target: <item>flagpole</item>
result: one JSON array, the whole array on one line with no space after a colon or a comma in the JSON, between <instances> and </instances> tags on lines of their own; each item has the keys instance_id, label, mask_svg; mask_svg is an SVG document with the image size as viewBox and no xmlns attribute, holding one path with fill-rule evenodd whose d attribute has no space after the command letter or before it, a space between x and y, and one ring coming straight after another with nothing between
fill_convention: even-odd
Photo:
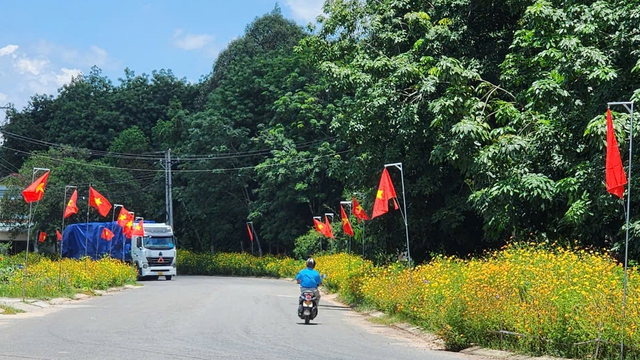
<instances>
[{"instance_id":1,"label":"flagpole","mask_svg":"<svg viewBox=\"0 0 640 360\"><path fill-rule=\"evenodd\" d=\"M403 216L405 225L407 252L407 265L410 270L411 268L411 263L410 246L409 239L408 224L408 220L406 204L405 188L404 181L404 176L402 163L393 163L391 164L385 164L384 166L385 168L393 166L397 168L401 171L402 187L404 210Z\"/></svg>"},{"instance_id":2,"label":"flagpole","mask_svg":"<svg viewBox=\"0 0 640 360\"><path fill-rule=\"evenodd\" d=\"M66 201L67 193L68 189L73 188L77 188L76 186L66 185L65 188L63 200L63 209L62 216L61 235L64 232L65 212L67 204L67 199ZM62 261L62 256L63 240L63 236L60 241L60 251L59 278L59 287L61 287L61 283Z\"/></svg>"},{"instance_id":3,"label":"flagpole","mask_svg":"<svg viewBox=\"0 0 640 360\"><path fill-rule=\"evenodd\" d=\"M112 217L112 228L111 230L114 235L111 241L109 253L109 257L111 257L113 249L113 243L115 236L115 225L114 221L115 217L115 212L116 208L120 207L124 207L123 206L122 204L113 204L112 210L113 208ZM124 240L123 242L123 252L124 250Z\"/></svg>"},{"instance_id":4,"label":"flagpole","mask_svg":"<svg viewBox=\"0 0 640 360\"><path fill-rule=\"evenodd\" d=\"M33 211L33 205L31 201L29 204L29 214L27 226L28 227L27 236L25 260L25 264L23 270L23 303L26 298L26 279L28 263L29 246L30 240L30 230L32 221ZM51 171L47 168L38 168L34 167L32 171L32 178L31 183L35 182L35 174L39 171Z\"/></svg>"},{"instance_id":5,"label":"flagpole","mask_svg":"<svg viewBox=\"0 0 640 360\"><path fill-rule=\"evenodd\" d=\"M321 235L320 240L320 252L322 252L322 241L323 237ZM321 221L321 216L314 216L313 219L315 219L319 221Z\"/></svg>"},{"instance_id":6,"label":"flagpole","mask_svg":"<svg viewBox=\"0 0 640 360\"><path fill-rule=\"evenodd\" d=\"M631 192L631 177L632 167L633 145L633 125L634 101L628 102L608 102L607 104L609 107L613 105L622 105L630 114L630 124L629 147L629 156L627 198L626 211L625 250L624 264L623 287L622 312L622 320L621 359L624 359L624 345L626 308L626 304L628 281L628 253L629 231L630 214Z\"/></svg>"},{"instance_id":7,"label":"flagpole","mask_svg":"<svg viewBox=\"0 0 640 360\"><path fill-rule=\"evenodd\" d=\"M350 241L351 237L349 236L348 235L347 254L349 255L348 260L348 271L350 271ZM346 200L339 203L342 205L349 205L351 210L352 205L352 201L348 201ZM346 215L348 220L348 216L345 212L345 217ZM344 224L343 225L344 227Z\"/></svg>"},{"instance_id":8,"label":"flagpole","mask_svg":"<svg viewBox=\"0 0 640 360\"><path fill-rule=\"evenodd\" d=\"M85 258L88 254L88 239L89 219L90 203L91 191L88 198L87 214L86 219L86 223L85 242ZM91 189L91 184L89 184L89 189ZM85 270L86 268L86 259L85 261Z\"/></svg>"},{"instance_id":9,"label":"flagpole","mask_svg":"<svg viewBox=\"0 0 640 360\"><path fill-rule=\"evenodd\" d=\"M329 223L331 230L331 234L333 235L332 223L334 218L334 213L324 213L325 217L326 220L327 216L331 216L331 222ZM328 241L331 243L331 248L335 253L335 234L334 237L334 241L331 241L329 237Z\"/></svg>"},{"instance_id":10,"label":"flagpole","mask_svg":"<svg viewBox=\"0 0 640 360\"><path fill-rule=\"evenodd\" d=\"M255 238L256 242L258 243L258 248L260 258L263 255L260 242L258 236L257 232L255 230L253 222L247 222L251 225L251 229Z\"/></svg>"}]
</instances>

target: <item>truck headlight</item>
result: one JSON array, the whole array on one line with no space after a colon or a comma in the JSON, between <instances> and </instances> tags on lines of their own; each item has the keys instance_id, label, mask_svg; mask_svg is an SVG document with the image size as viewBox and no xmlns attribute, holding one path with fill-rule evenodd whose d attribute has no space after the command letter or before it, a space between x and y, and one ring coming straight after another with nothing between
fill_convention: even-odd
<instances>
[{"instance_id":1,"label":"truck headlight","mask_svg":"<svg viewBox=\"0 0 640 360\"><path fill-rule=\"evenodd\" d=\"M144 269L148 268L148 263L144 263L143 266L143 268L146 268Z\"/></svg>"}]
</instances>

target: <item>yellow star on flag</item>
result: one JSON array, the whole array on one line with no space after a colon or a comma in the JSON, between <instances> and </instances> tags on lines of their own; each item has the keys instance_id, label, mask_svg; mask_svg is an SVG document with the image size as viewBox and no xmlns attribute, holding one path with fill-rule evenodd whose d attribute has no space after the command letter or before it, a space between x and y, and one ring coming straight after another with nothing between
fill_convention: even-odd
<instances>
[{"instance_id":1,"label":"yellow star on flag","mask_svg":"<svg viewBox=\"0 0 640 360\"><path fill-rule=\"evenodd\" d=\"M44 189L45 185L44 183L41 183L36 187L35 192L38 193L44 193Z\"/></svg>"},{"instance_id":2,"label":"yellow star on flag","mask_svg":"<svg viewBox=\"0 0 640 360\"><path fill-rule=\"evenodd\" d=\"M96 197L94 201L97 206L99 206L103 203L102 202L101 198L97 197Z\"/></svg>"},{"instance_id":3,"label":"yellow star on flag","mask_svg":"<svg viewBox=\"0 0 640 360\"><path fill-rule=\"evenodd\" d=\"M377 197L378 199L382 199L383 197L383 190L379 189L377 193Z\"/></svg>"}]
</instances>

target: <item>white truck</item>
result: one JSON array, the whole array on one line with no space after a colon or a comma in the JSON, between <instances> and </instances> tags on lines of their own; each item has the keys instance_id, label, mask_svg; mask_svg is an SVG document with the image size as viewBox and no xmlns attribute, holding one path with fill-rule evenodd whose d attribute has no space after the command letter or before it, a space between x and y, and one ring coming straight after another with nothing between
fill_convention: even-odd
<instances>
[{"instance_id":1,"label":"white truck","mask_svg":"<svg viewBox=\"0 0 640 360\"><path fill-rule=\"evenodd\" d=\"M173 231L170 225L163 223L143 223L145 237L133 235L131 241L131 260L135 266L138 272L138 278L143 278L148 277L154 279L164 276L166 280L170 280L177 274L176 267L176 250Z\"/></svg>"}]
</instances>

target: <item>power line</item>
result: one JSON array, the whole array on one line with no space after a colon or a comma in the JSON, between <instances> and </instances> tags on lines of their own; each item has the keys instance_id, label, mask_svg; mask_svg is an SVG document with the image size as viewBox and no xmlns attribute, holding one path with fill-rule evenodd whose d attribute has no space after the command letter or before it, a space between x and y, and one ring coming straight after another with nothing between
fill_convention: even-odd
<instances>
[{"instance_id":1,"label":"power line","mask_svg":"<svg viewBox=\"0 0 640 360\"><path fill-rule=\"evenodd\" d=\"M159 161L164 159L164 157L158 157L156 154L165 152L155 152L147 154L137 154L113 152L75 147L32 138L0 129L0 132L5 136L12 137L21 141L49 148L50 147L61 149L72 149L78 151L86 151L91 155L105 157L128 159L133 160ZM175 156L180 161L222 160L246 157L250 157L264 155L268 155L275 150L286 150L284 148L279 148L253 150L242 152L222 153L203 155L189 155ZM291 144L290 146L300 150L325 142L335 140L337 137L327 137L322 139L310 140Z\"/></svg>"},{"instance_id":2,"label":"power line","mask_svg":"<svg viewBox=\"0 0 640 360\"><path fill-rule=\"evenodd\" d=\"M143 172L161 173L166 171L163 169L152 169L126 168L113 166L79 162L68 159L61 159L39 154L38 156L54 161L68 163L83 166L108 169ZM252 170L259 166L262 167L266 167L283 166L283 164L277 163L279 164L273 164L267 165L263 164L250 166L231 168L196 169L182 169L172 170L172 173L221 173L230 171L247 170ZM314 160L318 158L325 158L346 153L350 150L345 150L331 154L312 157L289 161L285 165L296 163L300 163ZM31 154L28 152L10 148L3 145L1 147L9 150L27 154Z\"/></svg>"}]
</instances>

